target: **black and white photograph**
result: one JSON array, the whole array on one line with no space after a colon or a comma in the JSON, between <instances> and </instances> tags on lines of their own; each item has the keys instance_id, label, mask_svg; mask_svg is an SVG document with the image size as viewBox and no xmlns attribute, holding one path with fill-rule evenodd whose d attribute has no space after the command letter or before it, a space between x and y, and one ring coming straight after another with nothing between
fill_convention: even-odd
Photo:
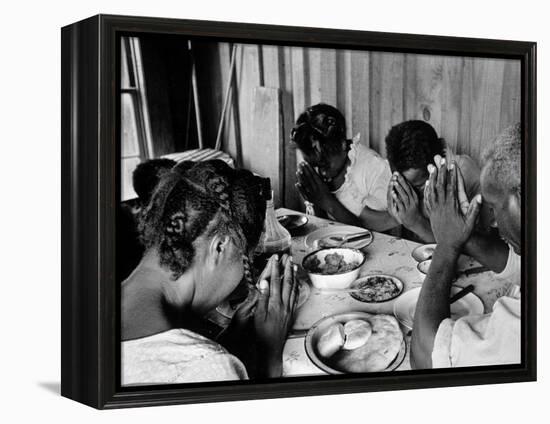
<instances>
[{"instance_id":1,"label":"black and white photograph","mask_svg":"<svg viewBox=\"0 0 550 424\"><path fill-rule=\"evenodd\" d=\"M298 377L329 377L475 367L518 366L522 363L522 233L522 71L520 59L218 41L171 34L138 33L119 36L118 67L120 178L116 232L116 283L120 285L120 387L236 381L290 381Z\"/></svg>"},{"instance_id":2,"label":"black and white photograph","mask_svg":"<svg viewBox=\"0 0 550 424\"><path fill-rule=\"evenodd\" d=\"M546 305L550 250L550 172L549 113L550 35L543 1L514 2L466 0L450 5L437 0L357 2L353 0L197 1L96 0L92 2L22 0L3 3L2 48L2 266L1 423L109 423L322 424L481 424L538 423L545 414L550 382L548 360L550 309Z\"/></svg>"}]
</instances>

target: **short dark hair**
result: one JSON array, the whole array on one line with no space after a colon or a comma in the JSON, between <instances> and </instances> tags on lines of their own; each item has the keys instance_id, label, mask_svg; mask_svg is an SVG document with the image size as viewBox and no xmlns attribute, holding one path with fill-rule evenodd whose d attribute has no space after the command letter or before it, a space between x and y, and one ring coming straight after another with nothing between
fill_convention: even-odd
<instances>
[{"instance_id":1,"label":"short dark hair","mask_svg":"<svg viewBox=\"0 0 550 424\"><path fill-rule=\"evenodd\" d=\"M409 120L396 125L391 128L385 139L387 158L391 167L399 172L405 171L409 169L425 169L428 164L433 163L433 157L436 155L444 155L445 149L445 144L443 139L439 138L434 128L426 122L419 120Z\"/></svg>"},{"instance_id":2,"label":"short dark hair","mask_svg":"<svg viewBox=\"0 0 550 424\"><path fill-rule=\"evenodd\" d=\"M303 112L299 116L294 127L291 132L291 141L293 146L297 147L306 154L311 154L314 150L314 144L319 143L321 149L328 153L337 152L342 141L346 139L346 123L343 114L335 107L324 103L320 103L309 107Z\"/></svg>"},{"instance_id":3,"label":"short dark hair","mask_svg":"<svg viewBox=\"0 0 550 424\"><path fill-rule=\"evenodd\" d=\"M133 173L133 187L141 202L144 206L148 203L157 184L162 176L173 168L177 164L174 160L163 158L156 159L150 159L138 164Z\"/></svg>"}]
</instances>

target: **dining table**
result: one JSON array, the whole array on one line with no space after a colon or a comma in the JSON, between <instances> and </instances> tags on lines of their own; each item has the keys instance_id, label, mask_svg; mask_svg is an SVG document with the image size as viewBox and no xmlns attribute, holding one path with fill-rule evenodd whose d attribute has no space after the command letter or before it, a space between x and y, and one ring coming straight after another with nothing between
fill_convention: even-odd
<instances>
[{"instance_id":1,"label":"dining table","mask_svg":"<svg viewBox=\"0 0 550 424\"><path fill-rule=\"evenodd\" d=\"M312 215L307 215L308 221L306 225L291 232L291 253L294 263L299 264L298 275L301 284L306 284L305 290L307 298L295 312L295 321L284 346L283 357L283 377L326 375L326 372L317 367L308 356L305 346L305 339L307 332L316 322L331 315L350 312L365 312L373 314L394 314L394 304L398 298L380 303L367 303L357 300L347 291L324 291L313 287L301 265L303 258L316 248L306 243L307 236L317 230L333 226L335 227L345 225L340 223ZM417 262L411 255L414 249L422 244L399 237L372 231L373 241L360 250L367 256L360 270L359 277L376 274L384 274L394 276L403 282L403 293L422 286L425 275L418 270ZM496 300L510 290L510 283L501 279L492 271L484 271L468 275L461 273L453 284L459 287L474 286L473 293L482 301L484 313L490 312ZM410 370L410 330L402 327L406 348L406 353L403 361L394 371ZM276 212L277 216L286 215L302 215L304 213L280 207ZM481 265L469 257L464 269L478 269ZM357 232L364 231L364 228L357 228Z\"/></svg>"}]
</instances>

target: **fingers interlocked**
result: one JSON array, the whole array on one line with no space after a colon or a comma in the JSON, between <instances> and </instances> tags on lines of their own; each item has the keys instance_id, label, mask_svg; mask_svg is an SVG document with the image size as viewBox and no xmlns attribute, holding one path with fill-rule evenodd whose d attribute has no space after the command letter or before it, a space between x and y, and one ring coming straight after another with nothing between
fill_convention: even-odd
<instances>
[{"instance_id":1,"label":"fingers interlocked","mask_svg":"<svg viewBox=\"0 0 550 424\"><path fill-rule=\"evenodd\" d=\"M257 313L266 315L269 308L279 308L283 307L287 312L293 312L297 300L298 284L295 278L295 273L296 267L292 265L292 260L291 256L284 254L279 262L278 255L273 255L270 259L266 267L266 272L262 273L262 278L259 284L260 296ZM280 265L283 264L283 278L280 277Z\"/></svg>"}]
</instances>

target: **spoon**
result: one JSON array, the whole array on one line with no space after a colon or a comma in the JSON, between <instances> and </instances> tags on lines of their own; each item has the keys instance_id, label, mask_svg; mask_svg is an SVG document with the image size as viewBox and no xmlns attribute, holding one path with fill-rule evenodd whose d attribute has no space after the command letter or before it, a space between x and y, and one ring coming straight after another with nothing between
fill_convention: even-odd
<instances>
[{"instance_id":1,"label":"spoon","mask_svg":"<svg viewBox=\"0 0 550 424\"><path fill-rule=\"evenodd\" d=\"M329 239L336 242L338 242L340 247L341 245L349 242L353 242L361 240L364 238L372 237L370 232L361 232L359 233L355 233L343 236L330 236Z\"/></svg>"}]
</instances>

